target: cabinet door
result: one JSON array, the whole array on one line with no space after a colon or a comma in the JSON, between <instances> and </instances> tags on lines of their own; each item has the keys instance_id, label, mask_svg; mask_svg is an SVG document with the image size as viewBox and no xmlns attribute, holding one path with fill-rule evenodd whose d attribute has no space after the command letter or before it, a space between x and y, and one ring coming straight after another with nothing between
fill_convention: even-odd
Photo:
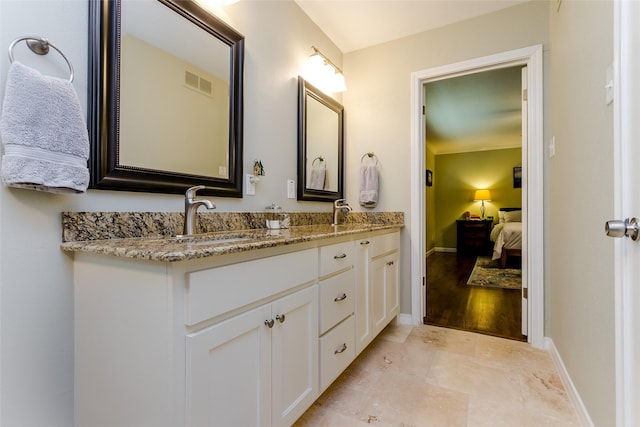
<instances>
[{"instance_id":1,"label":"cabinet door","mask_svg":"<svg viewBox=\"0 0 640 427\"><path fill-rule=\"evenodd\" d=\"M386 257L373 260L370 265L371 303L371 308L372 334L375 338L386 325L387 315L387 295L385 279Z\"/></svg>"},{"instance_id":2,"label":"cabinet door","mask_svg":"<svg viewBox=\"0 0 640 427\"><path fill-rule=\"evenodd\" d=\"M370 305L369 268L371 249L371 239L367 238L356 241L356 250L357 252L355 270L356 270L356 306L355 311L356 333L356 354L358 354L373 340Z\"/></svg>"},{"instance_id":3,"label":"cabinet door","mask_svg":"<svg viewBox=\"0 0 640 427\"><path fill-rule=\"evenodd\" d=\"M378 335L384 328L399 312L399 288L398 284L399 270L399 256L398 251L377 259L371 263L371 297L373 328L373 336Z\"/></svg>"},{"instance_id":4,"label":"cabinet door","mask_svg":"<svg viewBox=\"0 0 640 427\"><path fill-rule=\"evenodd\" d=\"M399 288L399 253L396 252L385 257L384 280L385 280L387 321L391 321L399 312L400 303Z\"/></svg>"},{"instance_id":5,"label":"cabinet door","mask_svg":"<svg viewBox=\"0 0 640 427\"><path fill-rule=\"evenodd\" d=\"M204 426L269 426L271 421L271 398L270 394L271 374L271 330L263 323L271 317L270 305L266 305L242 314L199 332L186 336L186 425L195 427Z\"/></svg>"},{"instance_id":6,"label":"cabinet door","mask_svg":"<svg viewBox=\"0 0 640 427\"><path fill-rule=\"evenodd\" d=\"M272 302L272 315L275 322L272 332L272 416L273 426L290 426L315 400L319 395L318 334L318 286L314 285L301 291Z\"/></svg>"}]
</instances>

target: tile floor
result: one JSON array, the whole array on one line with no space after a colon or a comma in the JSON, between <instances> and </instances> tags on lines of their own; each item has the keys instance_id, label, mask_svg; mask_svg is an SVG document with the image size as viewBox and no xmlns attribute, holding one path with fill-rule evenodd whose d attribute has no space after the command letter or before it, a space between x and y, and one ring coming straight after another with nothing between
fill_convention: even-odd
<instances>
[{"instance_id":1,"label":"tile floor","mask_svg":"<svg viewBox=\"0 0 640 427\"><path fill-rule=\"evenodd\" d=\"M565 391L548 352L533 348L525 343L468 332L425 325L417 327L390 325L352 364L298 421L295 426L322 426L341 427L365 425L408 427L447 426L490 427L505 426L579 426L579 421Z\"/></svg>"}]
</instances>

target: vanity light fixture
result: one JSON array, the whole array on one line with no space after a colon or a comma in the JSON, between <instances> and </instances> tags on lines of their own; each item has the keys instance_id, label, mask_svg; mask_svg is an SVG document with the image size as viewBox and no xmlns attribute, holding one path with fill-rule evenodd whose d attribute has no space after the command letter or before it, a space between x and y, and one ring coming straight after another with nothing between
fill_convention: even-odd
<instances>
[{"instance_id":1,"label":"vanity light fixture","mask_svg":"<svg viewBox=\"0 0 640 427\"><path fill-rule=\"evenodd\" d=\"M195 0L196 2L206 9L215 11L216 9L223 8L223 7L231 5L239 1L240 0Z\"/></svg>"},{"instance_id":2,"label":"vanity light fixture","mask_svg":"<svg viewBox=\"0 0 640 427\"><path fill-rule=\"evenodd\" d=\"M491 201L491 198L490 191L486 189L479 189L481 190L476 190L474 196L474 201L481 201L481 218L484 219L485 217L485 207L484 202L487 201Z\"/></svg>"},{"instance_id":3,"label":"vanity light fixture","mask_svg":"<svg viewBox=\"0 0 640 427\"><path fill-rule=\"evenodd\" d=\"M307 68L306 79L319 88L325 91L335 93L346 91L345 79L342 70L338 67L323 54L315 46L311 46L314 52L309 58Z\"/></svg>"}]
</instances>

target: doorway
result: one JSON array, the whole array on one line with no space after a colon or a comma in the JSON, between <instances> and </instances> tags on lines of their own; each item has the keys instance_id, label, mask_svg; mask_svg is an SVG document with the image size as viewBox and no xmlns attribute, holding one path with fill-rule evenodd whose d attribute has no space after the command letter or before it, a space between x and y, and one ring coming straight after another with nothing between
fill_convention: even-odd
<instances>
[{"instance_id":1,"label":"doorway","mask_svg":"<svg viewBox=\"0 0 640 427\"><path fill-rule=\"evenodd\" d=\"M425 185L426 233L426 324L465 330L517 340L527 341L522 331L521 262L522 223L519 219L522 205L522 182L520 178L523 156L523 131L526 127L526 103L523 99L523 65L518 65L482 71L424 82L425 163L431 177Z\"/></svg>"},{"instance_id":2,"label":"doorway","mask_svg":"<svg viewBox=\"0 0 640 427\"><path fill-rule=\"evenodd\" d=\"M543 279L544 275L543 254L543 182L542 159L543 148L542 69L542 45L529 47L412 73L412 109L412 146L411 215L410 226L412 231L411 282L412 324L421 324L426 311L426 290L425 197L424 193L425 173L424 131L422 109L424 102L423 86L426 82L474 73L485 70L526 65L528 70L524 76L528 83L528 108L526 114L528 125L526 133L528 144L523 150L522 176L523 188L522 200L523 228L522 270L523 286L528 286L523 305L523 319L526 319L528 342L537 347L542 348L544 344L544 306Z\"/></svg>"}]
</instances>

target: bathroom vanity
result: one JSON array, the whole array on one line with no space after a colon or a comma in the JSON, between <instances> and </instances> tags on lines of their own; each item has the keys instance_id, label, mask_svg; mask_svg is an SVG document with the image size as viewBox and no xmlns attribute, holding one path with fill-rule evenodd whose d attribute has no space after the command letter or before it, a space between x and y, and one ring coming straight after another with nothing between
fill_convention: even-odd
<instances>
[{"instance_id":1,"label":"bathroom vanity","mask_svg":"<svg viewBox=\"0 0 640 427\"><path fill-rule=\"evenodd\" d=\"M171 239L130 239L64 243L62 249L73 252L75 291L75 423L80 426L288 426L292 424L399 312L400 224L384 225L362 225L295 227L270 236L266 230L185 240Z\"/></svg>"}]
</instances>

